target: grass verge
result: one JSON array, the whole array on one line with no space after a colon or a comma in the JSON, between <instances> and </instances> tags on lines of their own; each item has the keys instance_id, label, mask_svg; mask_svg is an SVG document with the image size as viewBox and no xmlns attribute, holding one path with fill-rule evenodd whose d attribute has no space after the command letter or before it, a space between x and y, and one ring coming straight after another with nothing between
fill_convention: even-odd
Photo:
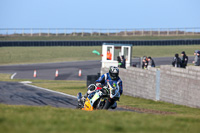
<instances>
[{"instance_id":1,"label":"grass verge","mask_svg":"<svg viewBox=\"0 0 200 133\"><path fill-rule=\"evenodd\" d=\"M101 56L94 55L92 52L94 50L98 50L101 54L102 50L101 46L83 46L81 47L1 47L0 50L0 65L7 64L14 64L35 63L56 62L72 61L89 60L101 60ZM133 49L132 56L135 57L141 57L145 55L147 56L158 57L173 57L175 53L179 53L179 55L182 51L186 51L187 55L192 56L195 49L200 49L200 45L180 45L178 46L134 46Z\"/></svg>"},{"instance_id":2,"label":"grass verge","mask_svg":"<svg viewBox=\"0 0 200 133\"><path fill-rule=\"evenodd\" d=\"M95 132L99 133L106 132L120 132L157 133L164 132L177 133L187 133L189 132L194 133L198 133L200 129L200 110L198 109L186 107L185 106L175 105L163 102L157 102L150 100L143 99L126 96L122 96L118 104L122 106L137 107L137 108L153 110L162 111L173 112L173 114L163 115L157 115L149 113L141 113L118 111L114 112L110 111L94 111L90 112L78 110L61 108L56 108L48 106L42 107L20 106L8 105L0 104L0 132L13 133L11 132L19 133L23 132L30 133L36 133L34 132L43 133L47 132L50 133L54 133L58 132L62 133L71 132L88 132L86 133ZM84 93L86 92L85 82L75 81L64 81L34 80L30 80L34 83L32 84L42 87L70 94L75 95L80 91ZM0 81L11 81L8 74L0 74ZM17 80L11 80L14 81L20 81L19 79Z\"/></svg>"}]
</instances>

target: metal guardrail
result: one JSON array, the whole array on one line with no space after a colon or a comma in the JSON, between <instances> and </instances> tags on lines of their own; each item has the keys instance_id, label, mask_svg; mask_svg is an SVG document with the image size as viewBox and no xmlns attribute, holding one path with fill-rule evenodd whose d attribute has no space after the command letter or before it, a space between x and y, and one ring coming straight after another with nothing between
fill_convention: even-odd
<instances>
[{"instance_id":1,"label":"metal guardrail","mask_svg":"<svg viewBox=\"0 0 200 133\"><path fill-rule=\"evenodd\" d=\"M192 35L200 35L200 27L195 27L191 28L142 28L122 29L106 29L78 28L0 28L0 36L6 36L10 35L15 36L178 36L183 35L181 36Z\"/></svg>"},{"instance_id":2,"label":"metal guardrail","mask_svg":"<svg viewBox=\"0 0 200 133\"><path fill-rule=\"evenodd\" d=\"M132 44L134 46L151 46L156 45L160 46L165 45L189 45L200 44L200 39L189 39L187 40L162 40L138 41L0 41L0 47L13 46L100 46L104 43L113 43L128 44Z\"/></svg>"}]
</instances>

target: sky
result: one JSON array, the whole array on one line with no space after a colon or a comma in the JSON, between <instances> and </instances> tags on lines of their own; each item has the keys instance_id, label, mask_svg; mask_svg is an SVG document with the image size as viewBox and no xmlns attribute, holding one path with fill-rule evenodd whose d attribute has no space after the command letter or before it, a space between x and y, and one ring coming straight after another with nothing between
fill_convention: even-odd
<instances>
[{"instance_id":1,"label":"sky","mask_svg":"<svg viewBox=\"0 0 200 133\"><path fill-rule=\"evenodd\" d=\"M173 28L196 27L200 27L200 0L0 0L0 28L107 28L114 28L112 29L121 28Z\"/></svg>"}]
</instances>

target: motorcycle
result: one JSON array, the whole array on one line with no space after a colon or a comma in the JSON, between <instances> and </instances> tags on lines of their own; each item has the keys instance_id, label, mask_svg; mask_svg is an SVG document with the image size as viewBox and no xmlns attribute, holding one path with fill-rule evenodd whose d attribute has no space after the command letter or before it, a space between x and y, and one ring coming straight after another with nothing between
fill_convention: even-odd
<instances>
[{"instance_id":1,"label":"motorcycle","mask_svg":"<svg viewBox=\"0 0 200 133\"><path fill-rule=\"evenodd\" d=\"M88 95L88 96L85 100L81 102L82 96L83 95L79 92L77 96L78 101L78 105L77 108L84 110L93 111L91 110L108 109L114 104L110 101L118 101L120 97L119 87L118 84L114 83L112 82L114 81L107 81L107 85L105 86L100 88L96 86L96 87L95 91Z\"/></svg>"}]
</instances>

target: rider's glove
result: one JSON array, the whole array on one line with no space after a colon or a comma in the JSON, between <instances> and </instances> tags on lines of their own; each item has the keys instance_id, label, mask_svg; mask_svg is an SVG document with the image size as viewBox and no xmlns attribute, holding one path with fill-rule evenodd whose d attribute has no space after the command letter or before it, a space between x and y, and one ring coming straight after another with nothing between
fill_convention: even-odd
<instances>
[{"instance_id":1,"label":"rider's glove","mask_svg":"<svg viewBox=\"0 0 200 133\"><path fill-rule=\"evenodd\" d=\"M98 87L101 87L102 86L101 83L96 83L97 88Z\"/></svg>"}]
</instances>

